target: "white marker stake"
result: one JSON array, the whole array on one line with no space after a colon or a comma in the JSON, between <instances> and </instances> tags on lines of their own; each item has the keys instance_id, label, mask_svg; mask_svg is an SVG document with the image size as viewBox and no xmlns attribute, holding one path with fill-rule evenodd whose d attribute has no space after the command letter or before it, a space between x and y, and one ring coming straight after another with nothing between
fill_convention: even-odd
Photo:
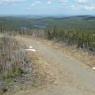
<instances>
[{"instance_id":1,"label":"white marker stake","mask_svg":"<svg viewBox=\"0 0 95 95\"><path fill-rule=\"evenodd\" d=\"M31 46L29 46L29 49L33 49L33 47Z\"/></svg>"},{"instance_id":2,"label":"white marker stake","mask_svg":"<svg viewBox=\"0 0 95 95\"><path fill-rule=\"evenodd\" d=\"M95 70L95 67L92 67L93 70Z\"/></svg>"}]
</instances>

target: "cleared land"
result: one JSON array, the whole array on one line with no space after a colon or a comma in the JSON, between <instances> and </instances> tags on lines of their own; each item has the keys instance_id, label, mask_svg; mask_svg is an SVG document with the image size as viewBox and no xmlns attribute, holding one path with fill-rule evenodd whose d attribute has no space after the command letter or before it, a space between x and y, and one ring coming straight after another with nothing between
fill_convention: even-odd
<instances>
[{"instance_id":1,"label":"cleared land","mask_svg":"<svg viewBox=\"0 0 95 95\"><path fill-rule=\"evenodd\" d=\"M46 42L41 41L37 39L33 39L28 37L17 37L18 41L20 41L22 43L26 43L26 45L30 45L38 51L36 52L42 59L46 60L50 67L52 72L55 77L56 82L55 80L54 84L48 86L43 88L34 89L22 90L19 92L13 95L94 95L95 93L95 82L94 84L95 77L95 72L87 65L73 58L68 57L67 55L60 50L52 47L51 44L52 43L47 42L49 43L45 44Z\"/></svg>"}]
</instances>

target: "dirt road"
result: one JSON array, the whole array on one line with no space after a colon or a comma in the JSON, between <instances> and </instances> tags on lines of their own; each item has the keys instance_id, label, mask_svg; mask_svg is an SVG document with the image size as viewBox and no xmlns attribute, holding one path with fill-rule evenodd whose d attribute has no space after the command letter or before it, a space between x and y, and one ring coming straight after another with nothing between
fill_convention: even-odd
<instances>
[{"instance_id":1,"label":"dirt road","mask_svg":"<svg viewBox=\"0 0 95 95\"><path fill-rule=\"evenodd\" d=\"M62 50L55 49L51 47L48 45L49 43L48 44L44 44L43 41L37 40L36 39L21 37L23 38L18 38L18 40L22 42L23 43L24 43L28 46L30 45L35 49L37 50L36 53L39 53L40 57L41 55L43 59L46 60L51 67L52 70L56 77L56 80L54 84L42 89L36 90L35 88L34 90L30 89L25 91L26 90L18 92L14 95L95 95L95 71L94 71L89 67L86 65L75 59L73 59L69 57L62 52L60 51Z\"/></svg>"}]
</instances>

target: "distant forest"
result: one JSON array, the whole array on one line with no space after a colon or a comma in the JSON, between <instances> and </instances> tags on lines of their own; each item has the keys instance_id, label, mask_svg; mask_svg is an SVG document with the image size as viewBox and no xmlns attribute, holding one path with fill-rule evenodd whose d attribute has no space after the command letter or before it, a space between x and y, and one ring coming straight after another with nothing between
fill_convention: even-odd
<instances>
[{"instance_id":1,"label":"distant forest","mask_svg":"<svg viewBox=\"0 0 95 95\"><path fill-rule=\"evenodd\" d=\"M0 32L3 33L8 33L17 34L15 33L23 34L27 34L31 35L33 34L35 29L37 30L35 32L36 34L39 30L44 31L44 36L50 40L54 40L55 39L59 41L63 41L67 44L70 45L74 45L78 48L83 48L93 52L95 52L95 17L91 16L74 16L70 17L66 17L60 18L56 17L52 18L54 17L37 18L33 18L17 17L0 17Z\"/></svg>"}]
</instances>

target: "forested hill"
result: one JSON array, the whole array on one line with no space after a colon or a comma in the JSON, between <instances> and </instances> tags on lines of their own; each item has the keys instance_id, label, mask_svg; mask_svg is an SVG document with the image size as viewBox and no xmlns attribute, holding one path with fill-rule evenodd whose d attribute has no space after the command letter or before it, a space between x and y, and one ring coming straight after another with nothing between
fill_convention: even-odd
<instances>
[{"instance_id":1,"label":"forested hill","mask_svg":"<svg viewBox=\"0 0 95 95\"><path fill-rule=\"evenodd\" d=\"M55 27L55 26L60 29L64 29L63 28L67 30L75 30L79 31L77 30L81 31L79 30L84 31L94 31L95 29L95 17L93 16L72 16L68 17L43 17L45 18L37 17L34 18L30 17L0 17L0 29L1 33L3 31L7 31L16 30L14 31L18 30L16 31L20 30L24 30L22 29L26 30L35 28L44 29L48 27L48 28L51 27Z\"/></svg>"},{"instance_id":2,"label":"forested hill","mask_svg":"<svg viewBox=\"0 0 95 95\"><path fill-rule=\"evenodd\" d=\"M46 37L49 39L55 39L63 41L70 45L75 45L80 48L81 46L81 48L85 48L92 51L95 51L95 18L94 16L90 16L86 15L87 16L78 16L62 17L34 17L36 18L28 17L0 17L0 32L4 33L4 32L24 34L28 34L31 35L34 31L34 29L41 30L40 33L43 29L44 33L42 34L46 34L43 36ZM38 32L37 30L36 33Z\"/></svg>"}]
</instances>

